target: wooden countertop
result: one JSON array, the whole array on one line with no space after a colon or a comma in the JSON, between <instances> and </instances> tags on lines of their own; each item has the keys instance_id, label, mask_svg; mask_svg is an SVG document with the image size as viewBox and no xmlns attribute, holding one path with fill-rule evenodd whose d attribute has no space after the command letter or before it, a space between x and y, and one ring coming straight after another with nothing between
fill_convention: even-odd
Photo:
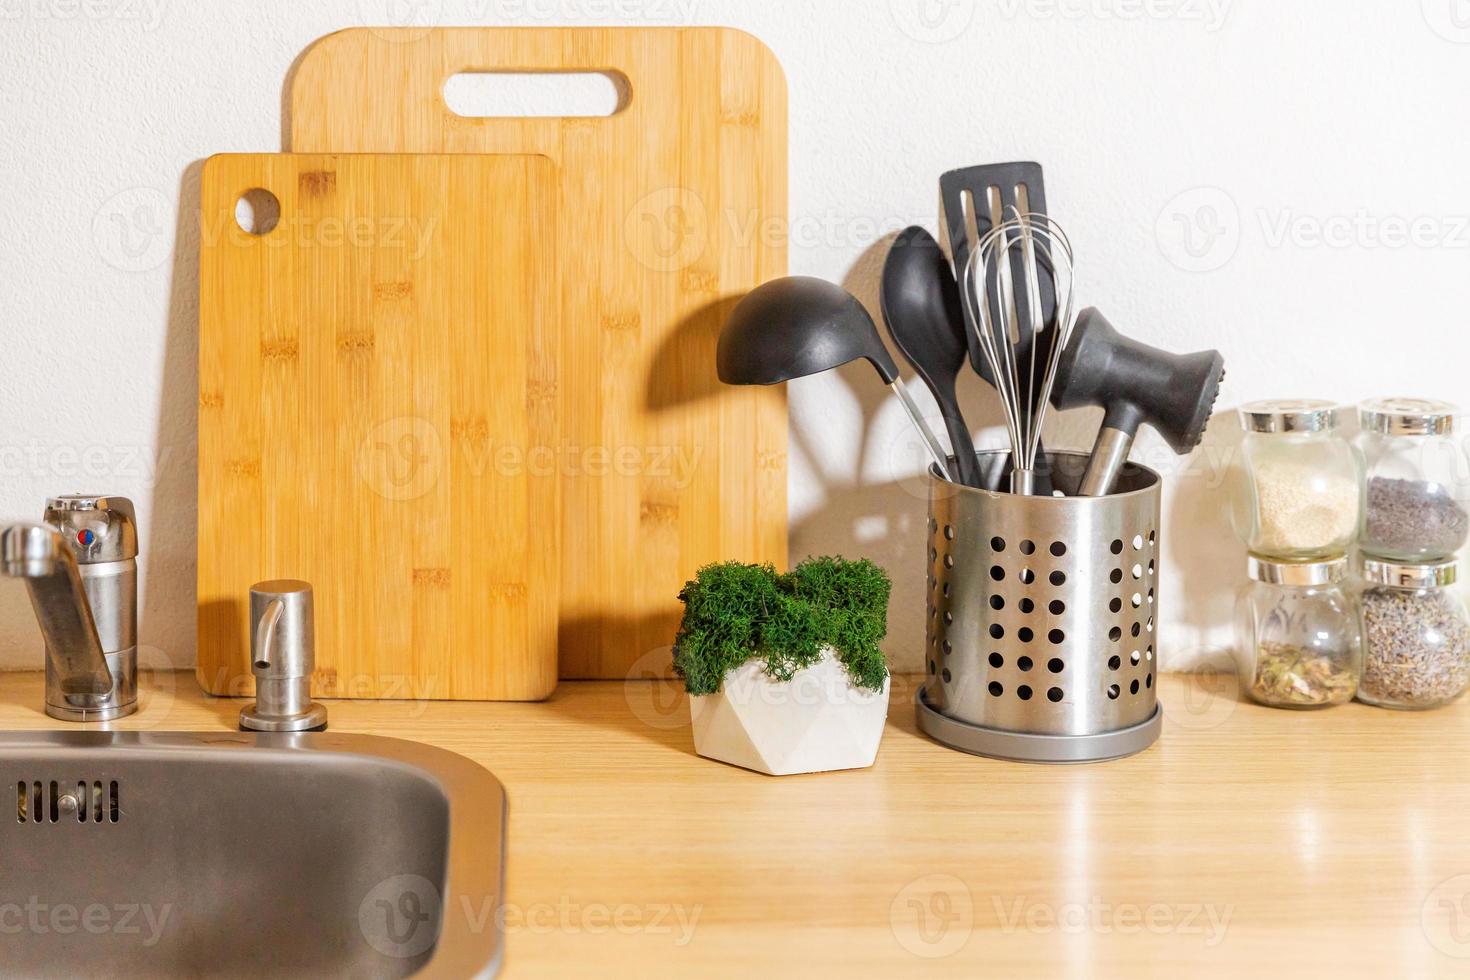
<instances>
[{"instance_id":1,"label":"wooden countertop","mask_svg":"<svg viewBox=\"0 0 1470 980\"><path fill-rule=\"evenodd\" d=\"M543 704L332 702L333 729L422 740L464 754L490 768L508 787L510 802L506 976L893 976L918 973L974 977L1334 975L1470 975L1470 701L1430 714L1391 713L1356 705L1310 714L1267 710L1240 702L1229 677L1174 675L1160 682L1168 722L1160 743L1139 757L1094 767L1036 767L994 762L945 750L914 731L911 679L897 678L887 735L874 769L773 779L695 757L682 698L660 683L568 682ZM168 730L233 729L240 703L201 696L190 673L150 676L144 710L118 728ZM62 728L42 715L39 674L0 674L0 729Z\"/></svg>"}]
</instances>

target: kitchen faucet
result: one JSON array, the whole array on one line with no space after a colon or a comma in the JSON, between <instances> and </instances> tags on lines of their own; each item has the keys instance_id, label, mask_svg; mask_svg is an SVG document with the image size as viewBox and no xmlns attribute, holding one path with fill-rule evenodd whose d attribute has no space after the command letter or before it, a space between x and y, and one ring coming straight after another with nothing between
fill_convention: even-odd
<instances>
[{"instance_id":1,"label":"kitchen faucet","mask_svg":"<svg viewBox=\"0 0 1470 980\"><path fill-rule=\"evenodd\" d=\"M0 529L0 573L25 580L46 645L46 713L55 719L78 722L102 722L124 717L136 712L136 610L138 541L133 503L122 497L76 495L51 498L47 503L42 524L18 523Z\"/></svg>"}]
</instances>

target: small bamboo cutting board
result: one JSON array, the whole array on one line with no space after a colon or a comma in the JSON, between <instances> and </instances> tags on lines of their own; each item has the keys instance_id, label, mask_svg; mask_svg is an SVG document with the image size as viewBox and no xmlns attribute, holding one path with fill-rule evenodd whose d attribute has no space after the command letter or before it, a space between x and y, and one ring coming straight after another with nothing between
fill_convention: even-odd
<instances>
[{"instance_id":1,"label":"small bamboo cutting board","mask_svg":"<svg viewBox=\"0 0 1470 980\"><path fill-rule=\"evenodd\" d=\"M250 691L248 589L259 580L301 578L315 587L317 696L527 701L547 697L557 682L560 487L553 468L537 463L538 448L558 445L558 289L553 254L559 184L553 163L543 156L222 155L205 165L201 199L198 637L198 678L206 692L238 695ZM257 188L279 200L279 222L265 234L246 233L236 222L237 200Z\"/></svg>"},{"instance_id":2,"label":"small bamboo cutting board","mask_svg":"<svg viewBox=\"0 0 1470 980\"><path fill-rule=\"evenodd\" d=\"M418 29L350 29L320 40L300 58L291 87L291 147L298 152L540 153L557 163L562 204L557 256L563 312L561 379L564 437L558 468L565 506L562 520L561 677L614 678L666 672L681 610L676 595L701 564L724 559L787 563L787 421L783 390L722 387L714 373L718 334L729 308L748 290L787 271L787 95L782 68L768 49L745 32L720 28ZM608 117L468 118L449 110L441 93L447 79L460 72L560 73L595 72L613 76L623 93L621 108Z\"/></svg>"}]
</instances>

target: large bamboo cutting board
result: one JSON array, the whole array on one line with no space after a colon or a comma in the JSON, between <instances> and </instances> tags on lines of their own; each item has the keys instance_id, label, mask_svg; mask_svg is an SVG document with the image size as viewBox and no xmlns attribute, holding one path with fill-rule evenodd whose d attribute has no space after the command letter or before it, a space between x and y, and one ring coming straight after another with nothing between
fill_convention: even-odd
<instances>
[{"instance_id":1,"label":"large bamboo cutting board","mask_svg":"<svg viewBox=\"0 0 1470 980\"><path fill-rule=\"evenodd\" d=\"M350 30L326 37L302 56L291 87L291 140L294 151L540 153L556 161L561 177L562 209L558 242L563 321L560 395L564 422L558 470L565 503L562 524L561 677L625 678L633 669L664 671L681 610L675 596L700 565L720 559L786 563L786 411L782 391L724 388L716 380L717 334L728 309L746 290L786 272L787 110L784 77L772 53L746 33L723 29L471 29ZM623 108L608 118L462 118L448 109L440 93L446 80L460 71L612 72L625 88Z\"/></svg>"},{"instance_id":2,"label":"large bamboo cutting board","mask_svg":"<svg viewBox=\"0 0 1470 980\"><path fill-rule=\"evenodd\" d=\"M201 201L198 638L198 680L213 695L249 693L248 589L273 577L305 579L314 586L317 671L313 688L320 697L539 700L556 684L559 485L552 470L535 464L535 448L558 443L558 293L553 261L558 185L553 163L541 156L225 155L204 166ZM280 200L280 223L262 236L244 232L235 224L236 199L258 187Z\"/></svg>"}]
</instances>

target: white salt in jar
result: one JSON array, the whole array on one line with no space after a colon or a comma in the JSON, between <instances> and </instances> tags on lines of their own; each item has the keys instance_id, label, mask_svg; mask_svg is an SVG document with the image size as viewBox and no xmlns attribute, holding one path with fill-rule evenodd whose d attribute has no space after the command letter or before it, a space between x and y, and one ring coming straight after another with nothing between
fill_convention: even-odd
<instances>
[{"instance_id":1,"label":"white salt in jar","mask_svg":"<svg viewBox=\"0 0 1470 980\"><path fill-rule=\"evenodd\" d=\"M1291 561L1311 561L1346 556L1357 534L1363 505L1364 483L1361 456L1339 432L1339 407L1333 402L1309 400L1275 400L1247 404L1238 412L1246 435L1237 464L1232 514L1237 533L1255 556Z\"/></svg>"}]
</instances>

